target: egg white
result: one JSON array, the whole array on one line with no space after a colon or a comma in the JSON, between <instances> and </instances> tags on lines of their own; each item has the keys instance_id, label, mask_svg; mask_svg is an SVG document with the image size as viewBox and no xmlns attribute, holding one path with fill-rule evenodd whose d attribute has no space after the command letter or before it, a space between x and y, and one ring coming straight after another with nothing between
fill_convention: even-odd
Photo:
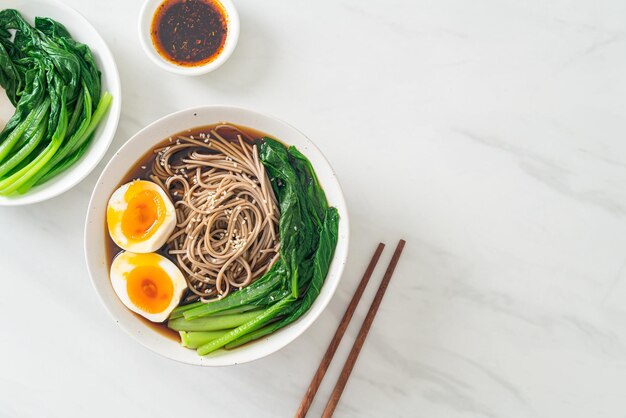
<instances>
[{"instance_id":1,"label":"egg white","mask_svg":"<svg viewBox=\"0 0 626 418\"><path fill-rule=\"evenodd\" d=\"M187 287L186 281L180 269L170 260L160 255L155 254L159 259L157 265L166 272L172 283L173 287L172 299L166 309L158 313L149 313L134 305L128 294L126 276L132 270L137 267L137 263L133 263L133 258L138 256L136 253L128 252L121 252L113 261L110 270L110 279L114 290L120 300L127 308L153 322L162 322L166 320L174 308L178 306L183 293Z\"/></svg>"},{"instance_id":2,"label":"egg white","mask_svg":"<svg viewBox=\"0 0 626 418\"><path fill-rule=\"evenodd\" d=\"M136 240L130 239L123 233L121 222L117 222L113 224L108 224L109 233L114 242L121 248L127 251L138 253L149 253L157 250L164 245L174 230L176 225L176 215L174 206L169 197L161 187L152 182L141 180L135 180L143 183L143 188L157 192L161 197L165 205L166 212L163 222L151 236L144 240ZM126 190L135 182L131 182L123 185L116 190L109 200L108 207L117 212L122 212L128 207L128 203L125 199Z\"/></svg>"}]
</instances>

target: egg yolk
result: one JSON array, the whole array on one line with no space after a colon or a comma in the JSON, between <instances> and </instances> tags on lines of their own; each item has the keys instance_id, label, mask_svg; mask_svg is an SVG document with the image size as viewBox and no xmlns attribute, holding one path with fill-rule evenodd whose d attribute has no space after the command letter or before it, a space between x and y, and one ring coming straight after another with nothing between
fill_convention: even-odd
<instances>
[{"instance_id":1,"label":"egg yolk","mask_svg":"<svg viewBox=\"0 0 626 418\"><path fill-rule=\"evenodd\" d=\"M164 221L166 209L164 201L158 192L149 189L137 190L142 185L139 183L132 183L125 195L127 206L123 213L121 221L121 229L125 236L133 240L144 240L150 237Z\"/></svg>"},{"instance_id":2,"label":"egg yolk","mask_svg":"<svg viewBox=\"0 0 626 418\"><path fill-rule=\"evenodd\" d=\"M173 285L169 276L163 269L158 266L152 265L144 265L136 267L128 273L126 278L127 284L127 293L131 302L137 307L143 311L152 314L163 312L169 306L173 296Z\"/></svg>"}]
</instances>

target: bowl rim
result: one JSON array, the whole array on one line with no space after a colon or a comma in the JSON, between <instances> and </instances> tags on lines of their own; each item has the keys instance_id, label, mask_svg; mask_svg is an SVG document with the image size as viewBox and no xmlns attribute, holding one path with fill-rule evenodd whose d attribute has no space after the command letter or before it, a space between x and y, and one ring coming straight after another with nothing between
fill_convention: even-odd
<instances>
[{"instance_id":1,"label":"bowl rim","mask_svg":"<svg viewBox=\"0 0 626 418\"><path fill-rule=\"evenodd\" d=\"M152 19L157 8L168 0L145 0L140 10L138 20L138 34L142 48L151 61L159 67L175 74L191 76L197 76L206 74L215 70L224 64L230 57L234 51L238 42L240 31L240 20L238 12L234 4L231 0L212 0L221 4L226 14L228 21L228 29L224 47L215 59L207 63L197 66L188 67L176 65L162 57L154 47L150 33Z\"/></svg>"},{"instance_id":2,"label":"bowl rim","mask_svg":"<svg viewBox=\"0 0 626 418\"><path fill-rule=\"evenodd\" d=\"M335 294L343 275L347 261L349 251L350 233L349 213L344 194L335 171L330 164L327 158L313 141L296 128L281 119L265 113L234 105L203 105L191 107L168 114L155 120L138 131L128 139L110 159L101 173L92 192L86 214L83 240L85 260L91 283L98 298L113 321L131 338L150 351L170 360L189 365L209 367L221 367L242 364L262 359L281 350L301 336L321 315L325 310ZM319 309L312 315L314 304L308 309L306 313L293 323L284 328L289 328L301 323L301 325L289 340L275 346L264 346L265 350L259 350L256 355L250 355L236 362L221 360L222 356L208 357L198 356L192 361L172 357L153 347L137 335L117 317L97 287L95 275L92 268L92 263L88 247L89 237L89 222L98 186L112 163L133 141L155 125L177 117L183 114L199 112L203 110L218 110L220 109L229 110L237 112L245 112L269 119L274 123L281 124L306 140L309 146L316 151L330 170L330 174L334 179L338 193L333 205L341 210L340 231L345 229L345 236L342 240L343 253L339 254L339 240L331 264L338 262L336 273L337 279L332 283L328 283L325 278L324 286L332 286L327 297L322 300L318 296L314 303L319 303ZM256 344L251 347L262 347ZM180 349L188 350L181 345Z\"/></svg>"},{"instance_id":3,"label":"bowl rim","mask_svg":"<svg viewBox=\"0 0 626 418\"><path fill-rule=\"evenodd\" d=\"M91 163L85 166L83 171L75 172L64 185L55 187L54 179L28 191L22 195L0 199L0 206L23 206L42 202L57 197L73 188L90 174L104 158L116 134L121 112L122 97L121 90L121 80L115 59L107 43L94 26L79 12L75 9L58 0L38 0L44 3L49 3L73 16L76 25L86 26L92 30L95 36L102 44L102 48L97 51L102 63L106 61L109 68L107 72L115 82L116 86L107 86L107 88L116 90L109 93L113 96L113 100L105 118L96 129L90 147L97 141L102 141L103 135L96 136L98 129L108 127L104 122L112 117L109 134L100 153L95 157ZM80 160L65 171L70 172L91 151L87 150ZM32 191L40 192L33 195ZM92 46L88 45L93 52Z\"/></svg>"}]
</instances>

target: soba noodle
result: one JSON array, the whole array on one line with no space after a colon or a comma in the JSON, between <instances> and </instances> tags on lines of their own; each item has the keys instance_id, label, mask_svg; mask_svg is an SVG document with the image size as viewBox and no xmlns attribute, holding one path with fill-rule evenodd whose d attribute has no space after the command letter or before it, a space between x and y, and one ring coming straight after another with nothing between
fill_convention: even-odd
<instances>
[{"instance_id":1,"label":"soba noodle","mask_svg":"<svg viewBox=\"0 0 626 418\"><path fill-rule=\"evenodd\" d=\"M173 137L171 145L156 150L151 179L167 191L175 203L178 225L169 240L169 254L175 257L180 268L185 272L192 298L200 297L204 301L225 297L231 290L247 286L267 271L278 257L279 245L278 231L279 213L276 199L263 165L259 161L257 148L250 137L233 125L218 125L210 133L202 134L198 137ZM230 141L224 138L227 132L236 140Z\"/></svg>"}]
</instances>

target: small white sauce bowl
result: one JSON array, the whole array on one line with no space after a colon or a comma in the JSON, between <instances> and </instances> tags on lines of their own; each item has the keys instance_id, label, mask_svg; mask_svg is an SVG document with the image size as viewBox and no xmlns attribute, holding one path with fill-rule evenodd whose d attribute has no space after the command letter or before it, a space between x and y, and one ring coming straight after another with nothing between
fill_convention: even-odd
<instances>
[{"instance_id":1,"label":"small white sauce bowl","mask_svg":"<svg viewBox=\"0 0 626 418\"><path fill-rule=\"evenodd\" d=\"M196 66L181 66L169 61L158 52L152 40L151 31L151 27L154 16L158 8L166 0L146 0L140 12L138 28L140 41L144 51L153 62L158 66L170 72L182 75L195 76L206 74L216 69L226 62L233 52L238 42L240 27L239 15L234 5L231 0L211 0L220 3L226 15L227 23L227 33L225 43L223 49L215 59L207 63Z\"/></svg>"}]
</instances>

